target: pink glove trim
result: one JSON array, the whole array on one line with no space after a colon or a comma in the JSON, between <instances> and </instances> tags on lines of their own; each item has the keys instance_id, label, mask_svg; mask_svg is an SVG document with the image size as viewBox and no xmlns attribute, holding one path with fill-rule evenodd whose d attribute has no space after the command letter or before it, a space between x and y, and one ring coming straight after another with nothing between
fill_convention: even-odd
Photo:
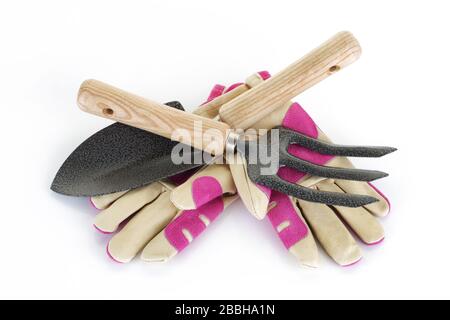
<instances>
[{"instance_id":1,"label":"pink glove trim","mask_svg":"<svg viewBox=\"0 0 450 320\"><path fill-rule=\"evenodd\" d=\"M96 207L92 199L92 197L89 197L89 201L92 207L96 209L97 210L101 210L101 209Z\"/></svg>"},{"instance_id":2,"label":"pink glove trim","mask_svg":"<svg viewBox=\"0 0 450 320\"><path fill-rule=\"evenodd\" d=\"M372 243L368 243L363 241L365 245L369 246L373 246L378 245L384 241L385 239L384 237L378 241Z\"/></svg>"},{"instance_id":3,"label":"pink glove trim","mask_svg":"<svg viewBox=\"0 0 450 320\"><path fill-rule=\"evenodd\" d=\"M179 216L166 227L164 232L166 237L170 244L180 252L190 243L183 233L183 230L188 231L195 240L206 228L206 226L200 218L201 215L205 217L212 223L220 214L224 208L224 204L222 198L216 198L216 199L195 210L187 210L182 212L180 216Z\"/></svg>"},{"instance_id":4,"label":"pink glove trim","mask_svg":"<svg viewBox=\"0 0 450 320\"><path fill-rule=\"evenodd\" d=\"M214 177L210 176L204 176L202 177L196 178L192 184L192 191L193 199L197 209L200 207L214 199L223 195L223 191L221 186L219 182Z\"/></svg>"},{"instance_id":5,"label":"pink glove trim","mask_svg":"<svg viewBox=\"0 0 450 320\"><path fill-rule=\"evenodd\" d=\"M263 80L267 80L271 76L269 72L267 71L260 71L258 73ZM235 83L227 88L223 93L224 94L231 91L237 87L245 83Z\"/></svg>"},{"instance_id":6,"label":"pink glove trim","mask_svg":"<svg viewBox=\"0 0 450 320\"><path fill-rule=\"evenodd\" d=\"M391 209L391 204L388 198L376 187L371 183L369 181L368 183L379 195L385 199L388 205L389 209L388 214L390 213Z\"/></svg>"},{"instance_id":7,"label":"pink glove trim","mask_svg":"<svg viewBox=\"0 0 450 320\"><path fill-rule=\"evenodd\" d=\"M110 235L111 234L115 232L110 232L104 231L99 228L95 225L93 225L94 228L101 233L106 235Z\"/></svg>"},{"instance_id":8,"label":"pink glove trim","mask_svg":"<svg viewBox=\"0 0 450 320\"><path fill-rule=\"evenodd\" d=\"M258 73L263 80L266 80L271 77L270 73L267 71L262 71L258 72Z\"/></svg>"},{"instance_id":9,"label":"pink glove trim","mask_svg":"<svg viewBox=\"0 0 450 320\"><path fill-rule=\"evenodd\" d=\"M230 86L223 92L224 94L229 92L236 88L237 87L243 84L244 83L236 83Z\"/></svg>"},{"instance_id":10,"label":"pink glove trim","mask_svg":"<svg viewBox=\"0 0 450 320\"><path fill-rule=\"evenodd\" d=\"M308 228L298 215L289 197L279 192L272 191L271 202L275 202L276 206L269 211L267 215L272 225L277 232L279 237L287 249L294 245L307 236L308 232ZM278 232L277 228L284 222L288 222L290 224L285 228Z\"/></svg>"},{"instance_id":11,"label":"pink glove trim","mask_svg":"<svg viewBox=\"0 0 450 320\"><path fill-rule=\"evenodd\" d=\"M266 195L269 200L271 195L272 190L267 187L257 184L256 185L258 188L259 189Z\"/></svg>"},{"instance_id":12,"label":"pink glove trim","mask_svg":"<svg viewBox=\"0 0 450 320\"><path fill-rule=\"evenodd\" d=\"M121 264L123 264L123 262L116 260L111 254L109 250L109 242L108 245L106 247L106 252L109 258L113 260L115 262Z\"/></svg>"},{"instance_id":13,"label":"pink glove trim","mask_svg":"<svg viewBox=\"0 0 450 320\"><path fill-rule=\"evenodd\" d=\"M301 106L297 103L293 103L287 112L283 120L282 125L285 127L303 134L312 138L318 138L318 133L317 126L311 118ZM334 156L320 154L299 146L297 145L292 145L288 147L288 152L298 158L303 159L316 164L322 165L331 160ZM294 183L298 181L306 175L306 174L290 168L284 167L279 169L278 174L284 180Z\"/></svg>"},{"instance_id":14,"label":"pink glove trim","mask_svg":"<svg viewBox=\"0 0 450 320\"><path fill-rule=\"evenodd\" d=\"M346 265L341 266L345 268L353 266L360 262L362 260L362 256L361 258L354 262L347 265Z\"/></svg>"},{"instance_id":15,"label":"pink glove trim","mask_svg":"<svg viewBox=\"0 0 450 320\"><path fill-rule=\"evenodd\" d=\"M204 104L209 102L213 100L219 96L220 96L224 93L225 89L225 86L218 84L216 84L211 91L205 103L202 104Z\"/></svg>"}]
</instances>

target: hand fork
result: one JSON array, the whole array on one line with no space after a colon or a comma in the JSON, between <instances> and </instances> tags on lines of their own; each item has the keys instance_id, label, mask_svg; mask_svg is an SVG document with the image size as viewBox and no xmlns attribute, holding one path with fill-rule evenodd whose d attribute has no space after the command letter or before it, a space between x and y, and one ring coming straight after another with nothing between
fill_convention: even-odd
<instances>
[{"instance_id":1,"label":"hand fork","mask_svg":"<svg viewBox=\"0 0 450 320\"><path fill-rule=\"evenodd\" d=\"M309 137L292 130L280 126L272 129L264 136L258 139L258 143L254 144L239 137L235 148L246 157L248 175L253 182L306 201L349 207L356 207L366 205L379 200L371 196L326 192L301 186L284 180L277 175L278 169L284 166L318 177L359 181L373 181L387 176L388 174L380 171L331 167L318 165L291 155L287 150L290 145L295 144L320 154L347 157L381 157L396 150L395 148L389 147L355 146L343 146L320 141ZM279 166L273 167L270 158L278 159ZM276 138L273 142L273 131L277 132ZM263 152L256 151L256 149L263 150Z\"/></svg>"}]
</instances>

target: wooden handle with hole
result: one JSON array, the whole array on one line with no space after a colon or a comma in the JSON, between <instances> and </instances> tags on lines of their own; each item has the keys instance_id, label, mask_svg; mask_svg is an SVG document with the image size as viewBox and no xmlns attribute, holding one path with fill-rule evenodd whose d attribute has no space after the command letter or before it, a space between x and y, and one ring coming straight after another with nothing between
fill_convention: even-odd
<instances>
[{"instance_id":1,"label":"wooden handle with hole","mask_svg":"<svg viewBox=\"0 0 450 320\"><path fill-rule=\"evenodd\" d=\"M264 118L272 112L281 104L292 99L302 92L334 73L338 71L357 60L361 53L361 48L355 37L349 32L344 31L337 34L326 42L263 83L245 92L229 102L223 105L220 110L220 119L234 128L248 128L258 121Z\"/></svg>"},{"instance_id":2,"label":"wooden handle with hole","mask_svg":"<svg viewBox=\"0 0 450 320\"><path fill-rule=\"evenodd\" d=\"M77 102L79 106L82 110L92 114L113 120L154 133L167 138L190 145L194 147L217 155L223 151L229 128L227 124L179 110L171 108L162 104L137 96L96 80L88 80L83 82L79 90Z\"/></svg>"}]
</instances>

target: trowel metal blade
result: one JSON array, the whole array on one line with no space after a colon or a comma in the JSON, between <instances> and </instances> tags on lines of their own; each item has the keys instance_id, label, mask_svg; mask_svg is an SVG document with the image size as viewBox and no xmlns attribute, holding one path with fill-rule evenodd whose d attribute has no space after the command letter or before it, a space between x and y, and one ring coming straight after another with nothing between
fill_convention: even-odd
<instances>
[{"instance_id":1,"label":"trowel metal blade","mask_svg":"<svg viewBox=\"0 0 450 320\"><path fill-rule=\"evenodd\" d=\"M58 171L51 186L52 190L62 194L74 196L94 196L112 193L140 187L200 166L203 164L174 164L171 159L172 148L178 143L146 131L119 123L114 123L91 136L72 152ZM190 148L192 157L196 156L196 159L203 159L200 151ZM184 110L179 102L170 102L166 104L178 109Z\"/></svg>"}]
</instances>

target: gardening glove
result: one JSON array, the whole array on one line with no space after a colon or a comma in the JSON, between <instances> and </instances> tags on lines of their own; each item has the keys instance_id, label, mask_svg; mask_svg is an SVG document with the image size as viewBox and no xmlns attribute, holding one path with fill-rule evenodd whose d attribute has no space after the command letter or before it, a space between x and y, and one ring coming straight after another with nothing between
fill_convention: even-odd
<instances>
[{"instance_id":1,"label":"gardening glove","mask_svg":"<svg viewBox=\"0 0 450 320\"><path fill-rule=\"evenodd\" d=\"M214 221L227 205L237 199L236 190L227 166L223 165L206 166L188 179L192 172L178 175L170 178L171 182L158 182L137 189L106 195L91 198L92 205L102 211L95 218L94 226L103 233L116 233L108 243L107 252L114 261L125 263L130 261L142 250L142 259L148 261L166 261L185 248L191 241L202 233L210 223ZM240 93L243 88L231 88L226 93L224 87L218 85L213 88L206 102L197 111L204 116L213 118L217 115L222 101L215 100L219 95L224 102ZM177 202L178 208L172 204L171 196ZM174 185L180 185L174 193Z\"/></svg>"},{"instance_id":2,"label":"gardening glove","mask_svg":"<svg viewBox=\"0 0 450 320\"><path fill-rule=\"evenodd\" d=\"M273 191L255 184L246 177L246 168L245 164L230 165L235 183L240 195L250 212L259 219L263 218L267 210L268 217L286 248L296 257L301 264L314 267L318 265L318 257L317 240L330 257L340 265L350 265L360 260L362 256L361 250L350 232L351 229L365 244L376 244L384 240L384 231L376 217L382 217L388 214L390 205L386 197L370 183L344 180L334 180L310 176L290 168L279 168L278 175L283 179L294 183L324 191L342 192L369 195L380 201L358 208L352 208L319 204L296 199L278 192ZM252 129L270 129L276 126L281 125L310 137L324 141L331 142L325 134L318 128L310 117L298 103L286 102L267 117L255 124ZM321 165L351 168L354 167L347 158L319 154L303 148L297 145L291 145L288 150L294 156ZM247 79L246 84L249 87L255 86L269 77L268 72L261 72ZM235 174L239 169L241 174Z\"/></svg>"},{"instance_id":3,"label":"gardening glove","mask_svg":"<svg viewBox=\"0 0 450 320\"><path fill-rule=\"evenodd\" d=\"M191 177L184 183L172 190L171 195L172 202L180 208L183 208L171 222L153 239L149 242L142 252L141 258L145 261L166 261L184 249L190 242L201 234L223 211L226 207L238 198L228 166L223 164L213 164L205 167Z\"/></svg>"},{"instance_id":4,"label":"gardening glove","mask_svg":"<svg viewBox=\"0 0 450 320\"><path fill-rule=\"evenodd\" d=\"M175 185L169 182L157 182L134 190L90 198L93 205L102 211L95 218L94 226L103 233L115 233L107 245L107 252L114 261L125 263L131 261L142 249L142 259L148 261L166 261L184 249L193 239L197 237L223 212L224 208L237 198L231 181L224 190L228 190L226 194L221 193L214 198L202 196L206 186L216 191L220 186L220 178L216 180L213 175L226 176L228 169L225 165L210 165L193 175L188 181L189 185L193 185L192 190L182 186L177 192L178 197L196 199L198 207L192 210L180 210L173 205L170 199Z\"/></svg>"}]
</instances>

